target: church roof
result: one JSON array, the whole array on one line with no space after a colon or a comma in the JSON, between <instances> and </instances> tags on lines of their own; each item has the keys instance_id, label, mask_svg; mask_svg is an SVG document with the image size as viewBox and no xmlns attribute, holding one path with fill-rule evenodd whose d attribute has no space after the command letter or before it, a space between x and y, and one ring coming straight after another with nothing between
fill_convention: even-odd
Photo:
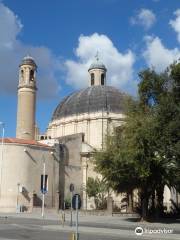
<instances>
[{"instance_id":1,"label":"church roof","mask_svg":"<svg viewBox=\"0 0 180 240\"><path fill-rule=\"evenodd\" d=\"M25 145L33 145L45 147L50 147L46 144L40 143L34 140L28 140L16 138L4 138L3 141L5 143L13 144L17 144L22 145L20 144ZM2 142L2 139L0 139L0 142Z\"/></svg>"},{"instance_id":2,"label":"church roof","mask_svg":"<svg viewBox=\"0 0 180 240\"><path fill-rule=\"evenodd\" d=\"M107 71L107 70L105 66L99 59L99 54L98 51L95 57L95 60L90 66L88 70L89 71L92 69L102 69L106 71Z\"/></svg>"},{"instance_id":3,"label":"church roof","mask_svg":"<svg viewBox=\"0 0 180 240\"><path fill-rule=\"evenodd\" d=\"M29 65L33 65L36 66L36 64L34 60L35 59L30 56L29 55L25 56L22 60L21 65L27 65L25 64Z\"/></svg>"},{"instance_id":4,"label":"church roof","mask_svg":"<svg viewBox=\"0 0 180 240\"><path fill-rule=\"evenodd\" d=\"M123 100L125 96L125 94L121 92L117 89L113 87L109 86L92 86L87 88L73 93L63 99L59 104L55 110L52 117L51 121L64 117L86 113L97 112L107 112L122 113L123 111Z\"/></svg>"},{"instance_id":5,"label":"church roof","mask_svg":"<svg viewBox=\"0 0 180 240\"><path fill-rule=\"evenodd\" d=\"M104 69L106 71L107 70L105 66L102 62L98 61L97 61L93 63L92 63L89 68L88 71L92 69Z\"/></svg>"}]
</instances>

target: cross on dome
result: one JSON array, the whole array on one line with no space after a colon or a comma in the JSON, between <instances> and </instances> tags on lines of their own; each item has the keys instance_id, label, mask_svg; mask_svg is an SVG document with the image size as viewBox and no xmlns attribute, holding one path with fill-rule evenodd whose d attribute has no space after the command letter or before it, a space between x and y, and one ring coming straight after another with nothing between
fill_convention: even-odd
<instances>
[{"instance_id":1,"label":"cross on dome","mask_svg":"<svg viewBox=\"0 0 180 240\"><path fill-rule=\"evenodd\" d=\"M98 50L95 56L96 60L99 61L99 52Z\"/></svg>"}]
</instances>

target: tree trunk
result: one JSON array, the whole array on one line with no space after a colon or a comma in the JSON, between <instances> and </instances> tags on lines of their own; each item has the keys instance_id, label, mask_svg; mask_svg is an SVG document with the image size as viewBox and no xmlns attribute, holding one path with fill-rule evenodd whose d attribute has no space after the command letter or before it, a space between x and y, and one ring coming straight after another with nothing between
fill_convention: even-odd
<instances>
[{"instance_id":1,"label":"tree trunk","mask_svg":"<svg viewBox=\"0 0 180 240\"><path fill-rule=\"evenodd\" d=\"M143 189L141 193L141 211L142 209L141 217L141 221L146 221L148 216L148 206L149 198L148 194L147 189Z\"/></svg>"},{"instance_id":2,"label":"tree trunk","mask_svg":"<svg viewBox=\"0 0 180 240\"><path fill-rule=\"evenodd\" d=\"M156 207L156 198L155 189L154 191L153 189L151 198L152 202L152 207L151 205L152 212L152 216L154 216Z\"/></svg>"},{"instance_id":3,"label":"tree trunk","mask_svg":"<svg viewBox=\"0 0 180 240\"><path fill-rule=\"evenodd\" d=\"M128 213L132 213L133 211L133 191L131 190L127 192L127 196L128 206L127 211Z\"/></svg>"},{"instance_id":4,"label":"tree trunk","mask_svg":"<svg viewBox=\"0 0 180 240\"><path fill-rule=\"evenodd\" d=\"M156 215L158 218L163 216L164 210L163 204L163 200L164 196L163 198L164 190L164 185L162 185L164 184L160 185L156 188L157 198L157 210Z\"/></svg>"}]
</instances>

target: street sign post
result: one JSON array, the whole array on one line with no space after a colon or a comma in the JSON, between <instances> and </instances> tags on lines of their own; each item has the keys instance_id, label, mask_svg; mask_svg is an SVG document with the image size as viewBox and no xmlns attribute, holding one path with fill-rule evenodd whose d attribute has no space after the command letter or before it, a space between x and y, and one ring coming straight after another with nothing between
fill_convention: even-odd
<instances>
[{"instance_id":1,"label":"street sign post","mask_svg":"<svg viewBox=\"0 0 180 240\"><path fill-rule=\"evenodd\" d=\"M72 228L72 200L74 188L74 184L71 183L69 188L71 193L71 214L70 225Z\"/></svg>"},{"instance_id":2,"label":"street sign post","mask_svg":"<svg viewBox=\"0 0 180 240\"><path fill-rule=\"evenodd\" d=\"M80 208L79 205L80 207L79 202L80 196L77 194L73 195L75 196L75 200L76 214L76 240L79 240L78 225L78 209Z\"/></svg>"}]
</instances>

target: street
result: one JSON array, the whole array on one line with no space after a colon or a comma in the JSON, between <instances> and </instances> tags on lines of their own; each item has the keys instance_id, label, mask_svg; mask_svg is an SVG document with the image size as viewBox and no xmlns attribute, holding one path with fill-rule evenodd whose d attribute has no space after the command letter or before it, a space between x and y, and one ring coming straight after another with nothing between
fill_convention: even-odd
<instances>
[{"instance_id":1,"label":"street","mask_svg":"<svg viewBox=\"0 0 180 240\"><path fill-rule=\"evenodd\" d=\"M71 232L62 229L61 231L57 230L50 230L46 229L46 226L56 226L51 224L57 224L57 221L47 221L27 219L17 219L13 218L15 219L5 219L0 221L0 240L8 240L12 239L14 240L16 239L21 240L25 239L40 240L51 240L49 239L58 240L67 240L71 239ZM80 238L86 240L90 239L94 240L97 239L102 240L100 239L108 240L112 239L113 240L118 240L119 238L120 237L110 236L106 236L103 232L98 234L90 233L84 234L86 233L81 233Z\"/></svg>"},{"instance_id":2,"label":"street","mask_svg":"<svg viewBox=\"0 0 180 240\"><path fill-rule=\"evenodd\" d=\"M44 219L29 217L27 218L12 216L7 217L1 216L0 219L0 240L22 240L26 239L39 240L51 240L49 239L57 240L72 240L72 232L75 232L75 226L71 227L70 228L68 219L63 227L58 219ZM135 227L139 225L139 223L128 222L128 224L123 223L125 220L120 218L117 225L117 219L109 218L112 221L105 221L105 217L95 217L93 216L86 218L80 222L79 230L80 236L79 240L117 240L121 239L125 240L127 239L131 240L136 239L154 239L158 240L165 239L179 239L180 233L180 229L176 227L175 231L171 235L165 234L145 234L141 236L137 236L134 231ZM172 228L173 224L166 226L166 228ZM162 228L163 225L158 225ZM145 226L144 224L140 226ZM89 221L86 220L89 219Z\"/></svg>"}]
</instances>

